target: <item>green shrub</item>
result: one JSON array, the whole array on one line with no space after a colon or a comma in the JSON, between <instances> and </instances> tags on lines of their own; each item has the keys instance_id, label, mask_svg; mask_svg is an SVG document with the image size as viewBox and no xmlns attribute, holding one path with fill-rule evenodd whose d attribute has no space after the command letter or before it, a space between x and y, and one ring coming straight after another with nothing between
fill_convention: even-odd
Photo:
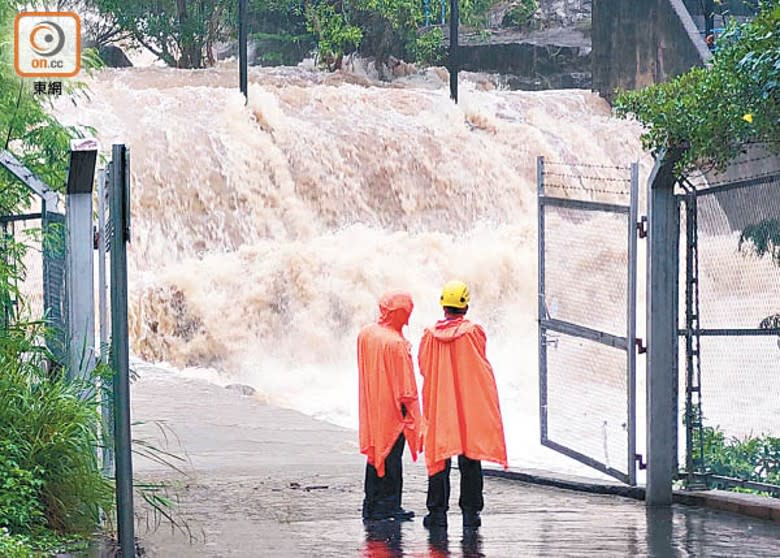
<instances>
[{"instance_id":1,"label":"green shrub","mask_svg":"<svg viewBox=\"0 0 780 558\"><path fill-rule=\"evenodd\" d=\"M318 38L318 47L317 54L318 62L332 70L340 68L343 55L356 50L362 38L362 32L360 28L349 24L344 13L337 12L334 6L323 2L307 6L305 17L308 31L315 34Z\"/></svg>"},{"instance_id":2,"label":"green shrub","mask_svg":"<svg viewBox=\"0 0 780 558\"><path fill-rule=\"evenodd\" d=\"M769 484L780 485L780 438L766 435L737 437L727 438L723 432L717 427L704 426L702 430L702 436L705 472L710 474ZM694 446L698 448L698 436L694 437Z\"/></svg>"},{"instance_id":3,"label":"green shrub","mask_svg":"<svg viewBox=\"0 0 780 558\"><path fill-rule=\"evenodd\" d=\"M11 535L7 528L0 526L0 555L4 558L33 558L35 554L32 547L28 543L26 537L15 535Z\"/></svg>"},{"instance_id":4,"label":"green shrub","mask_svg":"<svg viewBox=\"0 0 780 558\"><path fill-rule=\"evenodd\" d=\"M111 483L101 475L96 456L100 416L96 398L88 392L88 386L62 378L48 378L38 360L45 353L34 345L35 329L18 328L4 337L7 351L8 338L17 339L19 351L15 360L6 357L0 349L0 400L4 403L0 408L0 444L5 448L13 448L13 479L17 479L17 494L6 496L9 501L23 498L33 492L39 494L39 503L28 510L33 523L16 525L19 533L32 533L39 522L37 511L43 512L46 527L62 533L91 533L98 523L101 511L110 511L112 500ZM16 520L21 520L25 513L17 514ZM33 347L32 353L23 349Z\"/></svg>"},{"instance_id":5,"label":"green shrub","mask_svg":"<svg viewBox=\"0 0 780 558\"><path fill-rule=\"evenodd\" d=\"M443 65L445 61L446 51L444 43L444 35L441 28L433 28L417 36L414 49L415 60L419 65L428 66Z\"/></svg>"},{"instance_id":6,"label":"green shrub","mask_svg":"<svg viewBox=\"0 0 780 558\"><path fill-rule=\"evenodd\" d=\"M22 460L20 448L16 447L10 441L0 439L0 526L5 527L12 533L37 531L45 525L45 518L41 495L41 490L43 485L42 476L43 471L37 467L32 471L19 467Z\"/></svg>"},{"instance_id":7,"label":"green shrub","mask_svg":"<svg viewBox=\"0 0 780 558\"><path fill-rule=\"evenodd\" d=\"M506 13L501 24L505 26L510 26L522 28L527 27L532 21L539 7L537 0L518 0Z\"/></svg>"}]
</instances>

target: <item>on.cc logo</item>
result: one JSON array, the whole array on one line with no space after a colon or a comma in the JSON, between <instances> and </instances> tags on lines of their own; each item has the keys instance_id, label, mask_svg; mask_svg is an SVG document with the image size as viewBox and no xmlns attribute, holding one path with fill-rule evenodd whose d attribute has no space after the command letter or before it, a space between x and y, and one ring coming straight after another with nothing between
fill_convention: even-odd
<instances>
[{"instance_id":1,"label":"on.cc logo","mask_svg":"<svg viewBox=\"0 0 780 558\"><path fill-rule=\"evenodd\" d=\"M14 32L14 57L16 74L25 78L63 78L76 76L80 70L80 17L72 12L21 12L16 16Z\"/></svg>"}]
</instances>

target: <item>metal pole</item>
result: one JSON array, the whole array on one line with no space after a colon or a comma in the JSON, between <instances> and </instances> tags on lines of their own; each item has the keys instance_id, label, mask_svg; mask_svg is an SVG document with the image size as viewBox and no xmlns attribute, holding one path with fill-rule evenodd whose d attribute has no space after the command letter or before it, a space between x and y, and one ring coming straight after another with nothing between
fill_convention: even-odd
<instances>
[{"instance_id":1,"label":"metal pole","mask_svg":"<svg viewBox=\"0 0 780 558\"><path fill-rule=\"evenodd\" d=\"M677 397L677 360L678 340L677 329L679 254L679 211L674 193L675 179L673 168L678 157L673 154L662 153L657 160L649 181L649 243L647 323L648 338L647 361L647 474L646 505L651 506L667 506L672 504L672 486L677 467L676 445L678 412Z\"/></svg>"},{"instance_id":2,"label":"metal pole","mask_svg":"<svg viewBox=\"0 0 780 558\"><path fill-rule=\"evenodd\" d=\"M544 443L548 439L547 424L547 365L546 332L541 323L542 320L547 318L545 295L545 218L544 195L544 157L540 155L537 159L537 185L538 207L538 314L539 371L540 433L541 442Z\"/></svg>"},{"instance_id":3,"label":"metal pole","mask_svg":"<svg viewBox=\"0 0 780 558\"><path fill-rule=\"evenodd\" d=\"M97 157L97 140L91 139L72 140L66 192L67 247L68 337L68 374L70 378L88 379L94 367L95 328L94 323L94 269L92 196L95 165Z\"/></svg>"},{"instance_id":4,"label":"metal pole","mask_svg":"<svg viewBox=\"0 0 780 558\"><path fill-rule=\"evenodd\" d=\"M628 253L629 257L628 280L627 329L628 387L628 430L629 434L627 463L629 485L636 485L636 314L637 292L637 251L638 199L638 163L634 162L631 166L631 179L630 206L628 224Z\"/></svg>"},{"instance_id":5,"label":"metal pole","mask_svg":"<svg viewBox=\"0 0 780 558\"><path fill-rule=\"evenodd\" d=\"M450 0L451 13L450 24L450 37L449 60L450 95L451 99L458 103L458 31L459 21L458 0Z\"/></svg>"},{"instance_id":6,"label":"metal pole","mask_svg":"<svg viewBox=\"0 0 780 558\"><path fill-rule=\"evenodd\" d=\"M129 366L127 267L126 243L130 240L129 155L124 145L114 145L112 152L110 215L112 224L111 259L112 366L114 373L114 403L115 417L114 428L116 473L117 520L120 546L123 558L135 557L131 436Z\"/></svg>"},{"instance_id":7,"label":"metal pole","mask_svg":"<svg viewBox=\"0 0 780 558\"><path fill-rule=\"evenodd\" d=\"M445 25L446 23L446 0L440 0L440 21L441 25Z\"/></svg>"},{"instance_id":8,"label":"metal pole","mask_svg":"<svg viewBox=\"0 0 780 558\"><path fill-rule=\"evenodd\" d=\"M98 174L98 280L99 317L100 361L108 364L110 352L108 347L109 341L106 261L107 249L106 205L108 191L107 187L109 176L106 170L100 170ZM113 438L112 434L113 416L113 382L111 378L103 378L100 393L101 411L103 423L103 435L102 464L104 476L110 476L114 467L113 456Z\"/></svg>"},{"instance_id":9,"label":"metal pole","mask_svg":"<svg viewBox=\"0 0 780 558\"><path fill-rule=\"evenodd\" d=\"M246 100L248 97L248 85L247 80L248 76L247 59L247 0L239 0L238 18L239 36L238 42L239 54L240 89Z\"/></svg>"},{"instance_id":10,"label":"metal pole","mask_svg":"<svg viewBox=\"0 0 780 558\"><path fill-rule=\"evenodd\" d=\"M99 289L98 293L99 303L99 326L100 352L101 360L107 361L107 349L109 336L108 317L107 285L106 262L107 248L106 221L107 181L108 179L106 170L100 170L98 174L98 272Z\"/></svg>"},{"instance_id":11,"label":"metal pole","mask_svg":"<svg viewBox=\"0 0 780 558\"><path fill-rule=\"evenodd\" d=\"M423 0L424 20L424 26L427 27L430 25L430 0Z\"/></svg>"}]
</instances>

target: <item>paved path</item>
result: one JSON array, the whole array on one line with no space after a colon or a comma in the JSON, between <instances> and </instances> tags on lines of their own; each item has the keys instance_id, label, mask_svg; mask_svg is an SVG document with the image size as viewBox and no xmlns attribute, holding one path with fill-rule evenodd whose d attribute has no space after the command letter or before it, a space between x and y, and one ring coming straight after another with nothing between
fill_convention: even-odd
<instances>
[{"instance_id":1,"label":"paved path","mask_svg":"<svg viewBox=\"0 0 780 558\"><path fill-rule=\"evenodd\" d=\"M144 479L179 478L180 513L198 539L194 541L165 527L149 532L143 524L138 533L150 557L206 557L389 557L652 556L780 556L780 525L764 521L756 521L725 513L681 506L665 511L647 512L642 502L617 497L587 495L493 478L485 480L486 509L480 534L464 536L458 507L458 472L454 470L449 532L430 535L421 525L425 499L424 464L406 462L404 506L419 513L414 522L365 529L360 520L363 462L357 452L356 433L290 411L271 407L233 391L152 368L140 368L141 378L133 387L133 420L163 420L180 436L178 441L170 439L172 451L180 444L189 453L188 477L174 475L149 461L136 460L137 477ZM160 434L152 424L136 427L135 437L160 440Z\"/></svg>"}]
</instances>

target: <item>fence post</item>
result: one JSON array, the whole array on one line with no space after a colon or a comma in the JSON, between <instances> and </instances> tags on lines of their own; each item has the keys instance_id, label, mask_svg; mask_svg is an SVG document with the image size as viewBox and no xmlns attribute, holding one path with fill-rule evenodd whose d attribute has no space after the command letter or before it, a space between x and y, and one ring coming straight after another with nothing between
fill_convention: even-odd
<instances>
[{"instance_id":1,"label":"fence post","mask_svg":"<svg viewBox=\"0 0 780 558\"><path fill-rule=\"evenodd\" d=\"M238 41L239 61L239 73L240 89L246 100L248 97L248 74L247 35L247 0L239 0L238 13L238 19L239 37Z\"/></svg>"},{"instance_id":2,"label":"fence post","mask_svg":"<svg viewBox=\"0 0 780 558\"><path fill-rule=\"evenodd\" d=\"M545 214L544 197L545 193L544 184L544 156L537 156L537 200L538 222L538 294L537 309L538 331L539 377L539 394L540 440L542 444L548 441L547 390L547 343L546 332L542 325L542 320L548 319L545 295L546 280L545 275Z\"/></svg>"},{"instance_id":3,"label":"fence post","mask_svg":"<svg viewBox=\"0 0 780 558\"><path fill-rule=\"evenodd\" d=\"M71 140L70 162L67 181L66 215L67 223L67 263L68 321L68 377L73 378L88 379L94 365L94 290L92 196L95 166L97 158L97 140L91 139Z\"/></svg>"},{"instance_id":4,"label":"fence post","mask_svg":"<svg viewBox=\"0 0 780 558\"><path fill-rule=\"evenodd\" d=\"M673 170L674 165L679 158L679 151L659 155L649 180L649 225L648 236L649 246L647 312L648 319L647 380L647 471L646 504L650 506L667 506L672 504L672 487L677 467L676 451L678 410L677 398L678 296L679 252L679 212L674 190L676 180Z\"/></svg>"},{"instance_id":5,"label":"fence post","mask_svg":"<svg viewBox=\"0 0 780 558\"><path fill-rule=\"evenodd\" d=\"M114 397L114 431L116 475L117 519L120 547L124 558L135 557L131 439L129 364L127 263L126 245L130 238L129 154L125 145L117 144L112 149L110 208L111 230L111 284L112 358Z\"/></svg>"},{"instance_id":6,"label":"fence post","mask_svg":"<svg viewBox=\"0 0 780 558\"><path fill-rule=\"evenodd\" d=\"M459 47L458 43L459 11L458 0L450 0L450 39L448 67L449 72L450 92L451 99L458 103L458 53Z\"/></svg>"},{"instance_id":7,"label":"fence post","mask_svg":"<svg viewBox=\"0 0 780 558\"><path fill-rule=\"evenodd\" d=\"M110 360L109 340L110 336L107 291L107 278L106 267L107 243L109 238L106 220L108 185L110 178L110 172L106 170L100 170L98 174L98 290L100 357L102 363L108 364ZM104 476L111 476L114 467L113 456L113 378L102 377L100 394L101 412L103 424L103 434L102 465Z\"/></svg>"}]
</instances>

